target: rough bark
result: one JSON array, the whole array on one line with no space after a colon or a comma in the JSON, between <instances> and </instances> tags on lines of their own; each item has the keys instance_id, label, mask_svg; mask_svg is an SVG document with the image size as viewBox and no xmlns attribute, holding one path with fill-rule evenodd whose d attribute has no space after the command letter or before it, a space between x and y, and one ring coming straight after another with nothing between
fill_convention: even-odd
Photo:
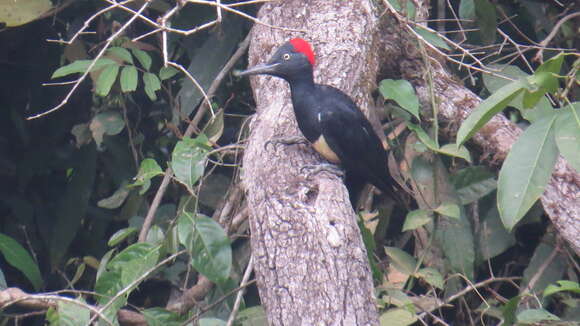
<instances>
[{"instance_id":1,"label":"rough bark","mask_svg":"<svg viewBox=\"0 0 580 326\"><path fill-rule=\"evenodd\" d=\"M426 67L415 37L402 30L400 25L393 24L393 20L385 20L386 24L382 25L383 32L382 49L386 52L381 56L383 67L388 73L398 75L412 83L424 107L430 107L431 98L427 74L427 69L431 73L433 84L433 90L438 104L438 119L446 126L442 131L448 139L455 139L459 127L477 105L481 102L480 98L469 90L453 77L445 68L445 60L429 51L431 56L430 67ZM577 255L580 255L580 191L580 174L567 164L564 159L559 158L551 178L541 198L542 203L546 212L560 234L571 246ZM508 120L505 116L498 114L491 119L471 140L470 145L476 145L483 153L483 159L493 166L503 162L512 146L522 132L518 126ZM424 4L420 13L426 14L427 4Z\"/></svg>"},{"instance_id":2,"label":"rough bark","mask_svg":"<svg viewBox=\"0 0 580 326\"><path fill-rule=\"evenodd\" d=\"M320 173L308 179L301 167L325 162L309 146L297 145L265 146L266 141L275 137L300 135L291 107L289 89L286 83L278 79L262 76L251 79L258 110L250 125L251 132L243 161L243 177L251 218L252 244L256 276L261 299L271 325L378 325L378 319L373 296L373 284L367 256L347 192L340 178L327 173ZM378 27L376 17L367 1L309 1L307 5L301 0L265 4L260 10L259 19L269 24L308 31L308 35L255 25L249 57L250 65L265 61L276 48L292 37L305 37L312 43L317 55L314 78L318 82L335 86L349 94L364 111L369 105L377 70L376 52Z\"/></svg>"}]
</instances>

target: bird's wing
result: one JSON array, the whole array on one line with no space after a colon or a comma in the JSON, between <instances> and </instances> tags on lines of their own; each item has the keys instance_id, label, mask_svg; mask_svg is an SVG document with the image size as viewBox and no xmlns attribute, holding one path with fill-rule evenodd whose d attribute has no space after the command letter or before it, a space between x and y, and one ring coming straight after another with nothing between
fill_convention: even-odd
<instances>
[{"instance_id":1,"label":"bird's wing","mask_svg":"<svg viewBox=\"0 0 580 326\"><path fill-rule=\"evenodd\" d=\"M328 146L338 157L345 168L364 178L382 190L390 192L392 181L387 169L387 157L379 138L375 133L370 123L358 108L351 102L339 101L335 101L329 109L320 111L317 117L319 121L322 134Z\"/></svg>"}]
</instances>

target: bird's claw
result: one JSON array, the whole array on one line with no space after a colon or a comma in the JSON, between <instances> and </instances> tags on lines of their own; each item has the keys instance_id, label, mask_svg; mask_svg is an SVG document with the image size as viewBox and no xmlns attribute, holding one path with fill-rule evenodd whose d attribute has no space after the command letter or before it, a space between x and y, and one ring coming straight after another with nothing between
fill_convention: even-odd
<instances>
[{"instance_id":1,"label":"bird's claw","mask_svg":"<svg viewBox=\"0 0 580 326\"><path fill-rule=\"evenodd\" d=\"M307 175L308 180L309 179L314 175L323 172L325 172L333 174L339 177L339 178L343 178L345 174L344 171L337 166L333 164L330 164L324 163L322 164L314 165L310 165L304 166L300 168L300 174L305 173L306 169L310 171L306 172Z\"/></svg>"},{"instance_id":2,"label":"bird's claw","mask_svg":"<svg viewBox=\"0 0 580 326\"><path fill-rule=\"evenodd\" d=\"M299 136L295 136L293 137L278 137L272 138L266 141L264 145L264 149L267 150L269 145L274 145L272 146L281 145L287 145L304 144L308 144L308 141L304 138Z\"/></svg>"}]
</instances>

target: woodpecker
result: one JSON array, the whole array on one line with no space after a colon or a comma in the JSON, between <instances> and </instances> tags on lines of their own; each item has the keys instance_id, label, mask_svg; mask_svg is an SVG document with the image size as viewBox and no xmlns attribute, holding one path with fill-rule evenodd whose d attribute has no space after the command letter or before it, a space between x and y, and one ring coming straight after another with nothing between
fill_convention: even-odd
<instances>
[{"instance_id":1,"label":"woodpecker","mask_svg":"<svg viewBox=\"0 0 580 326\"><path fill-rule=\"evenodd\" d=\"M309 42L299 38L294 38L287 42L279 48L267 63L257 65L237 74L238 76L263 74L278 77L287 81L290 85L292 102L296 120L301 132L314 149L328 161L342 166L346 172L357 178L361 178L392 196L394 182L387 169L387 154L379 138L368 120L351 98L340 90L331 86L314 83L313 74L313 67L315 63L315 57Z\"/></svg>"}]
</instances>

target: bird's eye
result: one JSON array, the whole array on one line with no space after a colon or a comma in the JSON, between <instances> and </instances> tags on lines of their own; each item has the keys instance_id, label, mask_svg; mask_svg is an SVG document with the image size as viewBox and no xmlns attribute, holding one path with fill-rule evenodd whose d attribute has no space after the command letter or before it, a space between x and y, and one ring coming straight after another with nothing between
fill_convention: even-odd
<instances>
[{"instance_id":1,"label":"bird's eye","mask_svg":"<svg viewBox=\"0 0 580 326\"><path fill-rule=\"evenodd\" d=\"M283 54L282 58L287 61L288 60L290 59L290 54L286 53L284 54Z\"/></svg>"}]
</instances>

